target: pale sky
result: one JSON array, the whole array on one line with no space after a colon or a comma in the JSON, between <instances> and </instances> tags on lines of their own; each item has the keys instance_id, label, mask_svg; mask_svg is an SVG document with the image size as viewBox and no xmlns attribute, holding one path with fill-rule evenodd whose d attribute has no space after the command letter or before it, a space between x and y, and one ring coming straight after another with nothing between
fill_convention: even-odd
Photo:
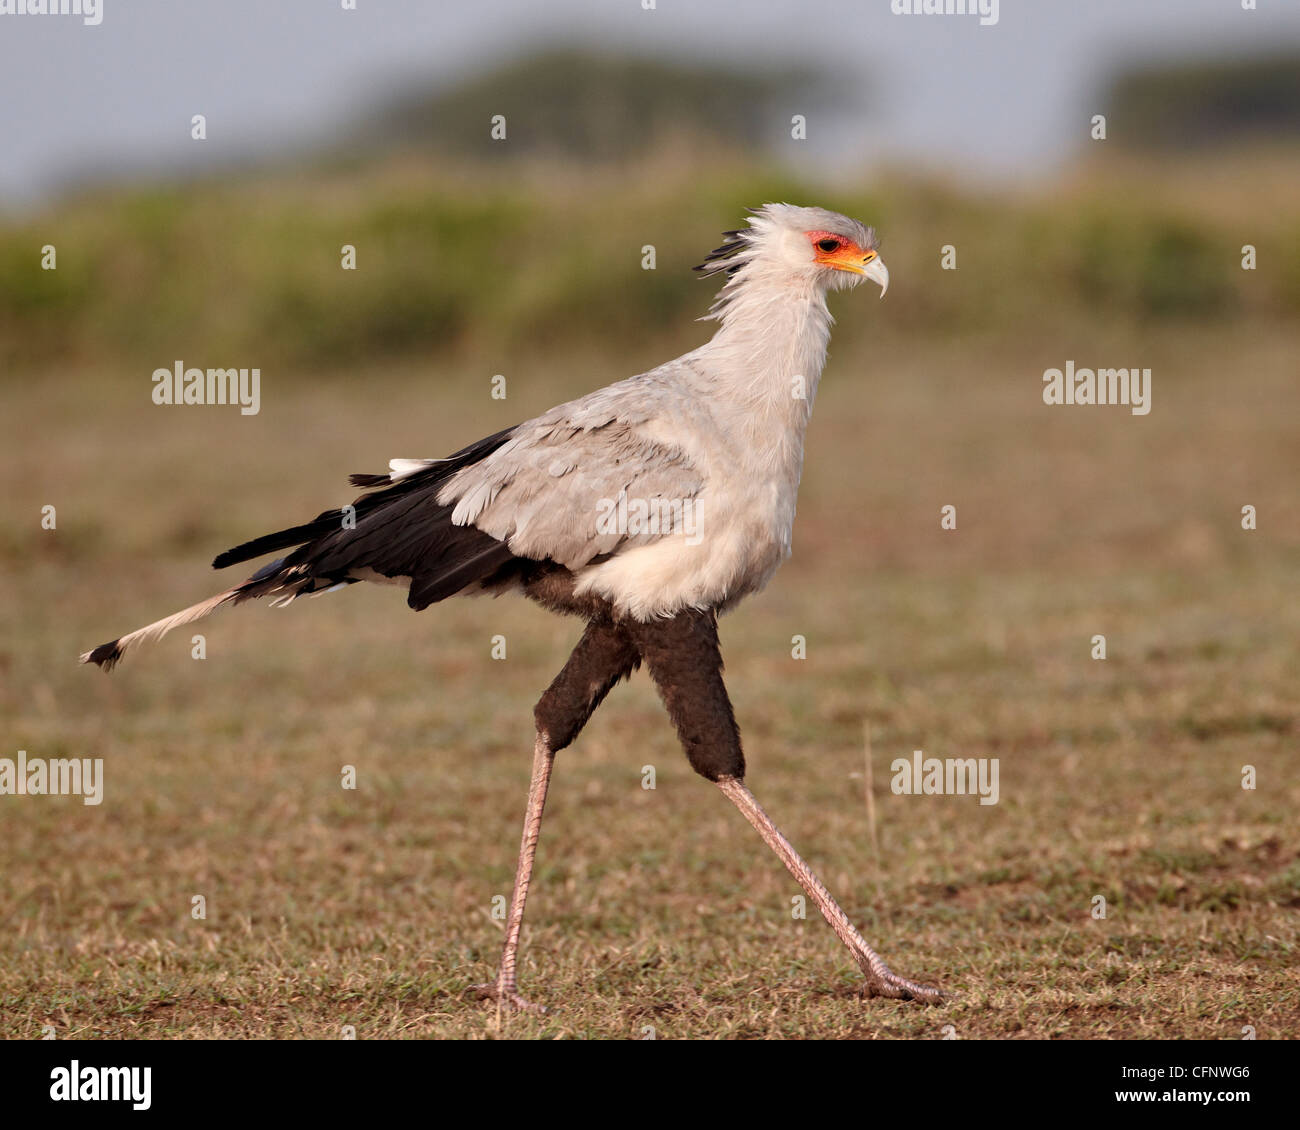
<instances>
[{"instance_id":1,"label":"pale sky","mask_svg":"<svg viewBox=\"0 0 1300 1130\"><path fill-rule=\"evenodd\" d=\"M245 154L283 151L333 137L407 77L444 81L545 44L581 44L722 61L730 65L803 62L861 78L862 89L875 91L870 113L846 115L824 127L816 150L858 167L879 159L916 161L966 175L1014 180L1048 175L1086 140L1087 123L1109 72L1126 62L1196 55L1245 55L1300 42L1300 0L1259 0L1256 11L1242 10L1242 0L1000 0L996 25L981 27L977 16L894 15L890 0L661 0L648 12L639 0L357 0L357 11L344 11L340 0L103 0L102 24L87 27L79 16L0 14L0 208L40 206L44 197L76 170L110 168L121 175L140 176ZM201 146L189 140L189 118L200 111L208 117L209 141ZM25 0L0 0L1 14Z\"/></svg>"}]
</instances>

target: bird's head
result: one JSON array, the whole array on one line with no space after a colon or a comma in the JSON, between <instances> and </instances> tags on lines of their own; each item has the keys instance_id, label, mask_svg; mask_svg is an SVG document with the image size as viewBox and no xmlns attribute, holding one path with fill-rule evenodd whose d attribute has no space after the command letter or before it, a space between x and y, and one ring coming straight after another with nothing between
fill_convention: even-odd
<instances>
[{"instance_id":1,"label":"bird's head","mask_svg":"<svg viewBox=\"0 0 1300 1130\"><path fill-rule=\"evenodd\" d=\"M770 203L752 211L748 229L726 232L726 241L695 269L707 276L725 272L734 281L750 267L767 275L786 275L792 278L807 278L826 289L844 289L868 279L880 285L882 298L889 285L889 274L879 255L875 231L844 215L822 208Z\"/></svg>"}]
</instances>

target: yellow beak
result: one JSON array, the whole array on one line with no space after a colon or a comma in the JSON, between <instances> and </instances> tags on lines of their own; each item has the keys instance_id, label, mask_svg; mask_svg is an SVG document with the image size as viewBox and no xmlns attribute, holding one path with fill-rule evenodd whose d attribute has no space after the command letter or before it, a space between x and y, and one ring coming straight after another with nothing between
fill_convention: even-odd
<instances>
[{"instance_id":1,"label":"yellow beak","mask_svg":"<svg viewBox=\"0 0 1300 1130\"><path fill-rule=\"evenodd\" d=\"M847 247L818 261L834 268L862 275L878 284L881 289L881 297L887 291L889 283L889 273L883 262L875 251L863 252L855 247Z\"/></svg>"}]
</instances>

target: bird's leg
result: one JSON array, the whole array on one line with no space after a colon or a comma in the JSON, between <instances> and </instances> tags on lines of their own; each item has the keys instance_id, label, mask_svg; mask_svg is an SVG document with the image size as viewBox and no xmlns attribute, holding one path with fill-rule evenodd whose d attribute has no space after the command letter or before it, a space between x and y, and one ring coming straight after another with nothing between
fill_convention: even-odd
<instances>
[{"instance_id":1,"label":"bird's leg","mask_svg":"<svg viewBox=\"0 0 1300 1130\"><path fill-rule=\"evenodd\" d=\"M893 973L860 934L827 889L776 826L740 777L722 777L717 782L721 790L743 814L815 903L836 934L854 956L867 981L870 995L937 1003L947 998L940 989L909 980Z\"/></svg>"},{"instance_id":2,"label":"bird's leg","mask_svg":"<svg viewBox=\"0 0 1300 1130\"><path fill-rule=\"evenodd\" d=\"M500 968L494 982L473 987L481 999L493 999L502 1007L542 1012L546 1010L525 1000L517 991L517 960L525 906L539 839L545 802L555 754L572 742L601 701L619 680L628 676L639 663L639 655L625 632L610 620L592 620L567 662L535 708L537 732L528 801Z\"/></svg>"},{"instance_id":3,"label":"bird's leg","mask_svg":"<svg viewBox=\"0 0 1300 1130\"><path fill-rule=\"evenodd\" d=\"M473 986L480 999L494 999L500 1006L540 1012L545 1010L526 1000L517 992L517 958L524 911L540 834L543 812L555 754L548 746L545 736L539 732L536 738L531 778L519 857L506 927L504 948L496 980L491 983Z\"/></svg>"},{"instance_id":4,"label":"bird's leg","mask_svg":"<svg viewBox=\"0 0 1300 1130\"><path fill-rule=\"evenodd\" d=\"M694 770L717 784L756 829L816 904L862 969L872 995L935 1002L945 998L940 990L896 976L869 946L828 891L768 817L744 783L745 767L738 729L723 680L714 612L686 612L666 621L628 625L669 712Z\"/></svg>"}]
</instances>

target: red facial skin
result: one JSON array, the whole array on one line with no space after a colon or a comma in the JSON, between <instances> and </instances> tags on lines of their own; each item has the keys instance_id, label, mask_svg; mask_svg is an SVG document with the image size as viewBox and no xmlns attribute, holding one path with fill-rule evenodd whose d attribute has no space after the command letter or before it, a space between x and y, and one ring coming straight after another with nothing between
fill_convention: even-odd
<instances>
[{"instance_id":1,"label":"red facial skin","mask_svg":"<svg viewBox=\"0 0 1300 1130\"><path fill-rule=\"evenodd\" d=\"M861 265L865 260L875 257L875 253L864 250L854 241L829 231L815 230L804 233L813 247L815 261L819 264L834 268L860 271ZM825 251L816 245L822 241L833 241L836 245L835 250Z\"/></svg>"}]
</instances>

